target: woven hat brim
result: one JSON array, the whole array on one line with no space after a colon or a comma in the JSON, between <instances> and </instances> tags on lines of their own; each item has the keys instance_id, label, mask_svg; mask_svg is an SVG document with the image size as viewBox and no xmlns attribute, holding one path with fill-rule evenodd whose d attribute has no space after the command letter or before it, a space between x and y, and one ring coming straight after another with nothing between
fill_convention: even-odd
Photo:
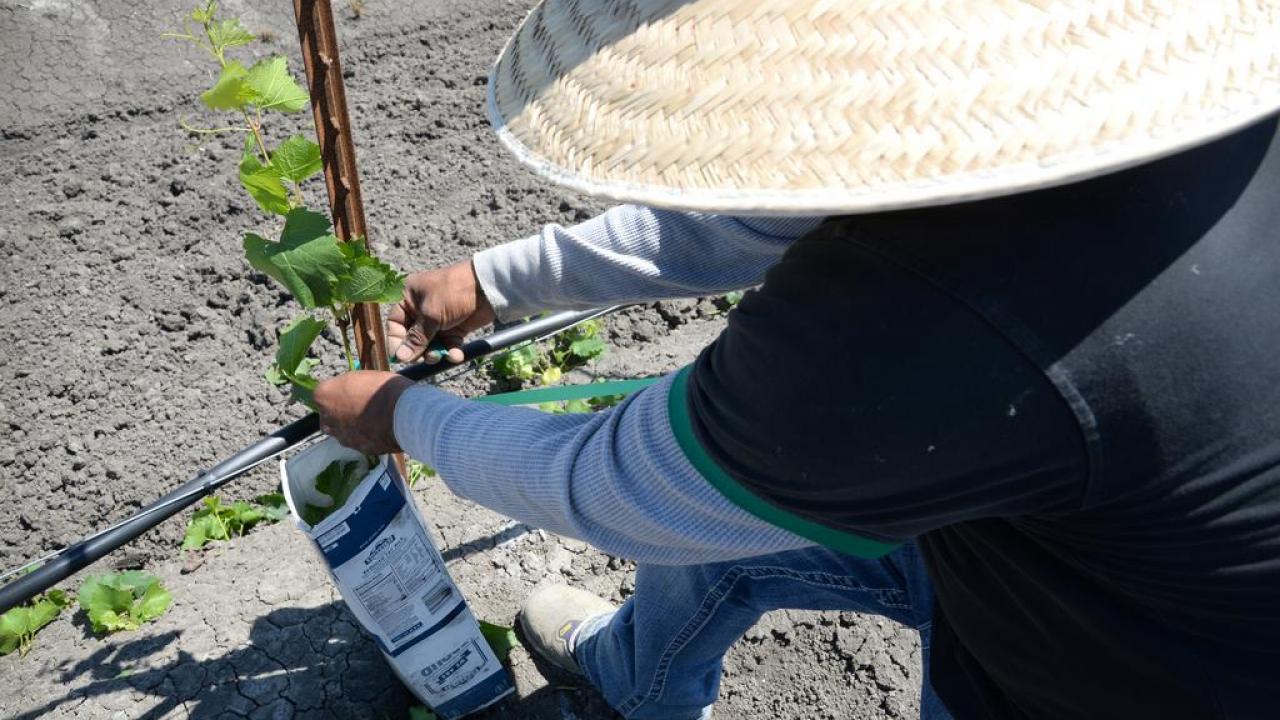
<instances>
[{"instance_id":1,"label":"woven hat brim","mask_svg":"<svg viewBox=\"0 0 1280 720\"><path fill-rule=\"evenodd\" d=\"M742 216L801 217L858 214L951 204L993 198L1082 181L1153 161L1215 140L1277 113L1277 106L1264 105L1247 114L1234 115L1173 138L1143 143L1120 143L1113 151L1074 159L1058 158L1053 163L1007 166L985 172L949 176L939 179L864 188L860 191L845 188L816 190L680 188L664 185L601 180L558 165L528 147L507 127L494 99L491 82L487 102L489 120L500 142L522 164L542 178L577 192L621 202L674 210L720 213Z\"/></svg>"},{"instance_id":2,"label":"woven hat brim","mask_svg":"<svg viewBox=\"0 0 1280 720\"><path fill-rule=\"evenodd\" d=\"M821 186L788 187L784 184L704 183L692 172L693 182L646 182L642 173L630 172L613 156L606 170L580 128L553 127L544 134L514 131L510 125L511 102L505 110L497 92L504 61L511 62L511 48L520 36L517 30L495 64L488 83L488 114L501 142L524 164L547 179L583 193L657 207L748 215L820 215L860 213L960 202L1010 194L1082 180L1140 164L1210 141L1244 127L1280 110L1280 51L1250 48L1249 64L1258 66L1256 74L1246 79L1247 87L1225 94L1232 102L1208 103L1182 115L1177 125L1146 135L1139 131L1113 140L1088 143L1059 152L1015 159L955 172L926 173L900 180L878 180L856 183L840 181ZM1274 45L1280 37L1280 7L1270 7L1260 30L1263 39ZM571 146L550 148L539 142L549 134ZM544 98L529 97L517 111ZM642 138L646 129L639 125L633 131ZM529 16L535 15L549 0L545 0ZM552 93L548 102L563 101ZM586 158L585 162L565 161Z\"/></svg>"}]
</instances>

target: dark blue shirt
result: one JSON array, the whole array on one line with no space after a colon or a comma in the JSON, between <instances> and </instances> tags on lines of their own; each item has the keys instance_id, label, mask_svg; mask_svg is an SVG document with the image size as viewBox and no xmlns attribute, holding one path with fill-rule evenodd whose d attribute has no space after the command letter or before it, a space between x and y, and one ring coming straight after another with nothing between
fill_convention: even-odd
<instances>
[{"instance_id":1,"label":"dark blue shirt","mask_svg":"<svg viewBox=\"0 0 1280 720\"><path fill-rule=\"evenodd\" d=\"M955 715L962 718L1276 717L1280 709L1280 143L1272 120L1199 148L1094 180L1004 198L936 208L833 219L797 243L732 315L727 331L699 357L688 381L688 417L701 448L741 487L783 514L842 535L887 544L915 539L925 558L937 595L932 681Z\"/></svg>"}]
</instances>

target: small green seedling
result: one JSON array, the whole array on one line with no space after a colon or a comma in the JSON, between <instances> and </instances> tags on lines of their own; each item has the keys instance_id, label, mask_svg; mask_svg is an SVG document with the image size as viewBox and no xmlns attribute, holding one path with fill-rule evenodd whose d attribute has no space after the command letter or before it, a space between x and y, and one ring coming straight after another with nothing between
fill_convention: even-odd
<instances>
[{"instance_id":1,"label":"small green seedling","mask_svg":"<svg viewBox=\"0 0 1280 720\"><path fill-rule=\"evenodd\" d=\"M434 469L416 460L410 459L407 462L409 476L408 482L411 489L418 483L428 478L436 477L437 473Z\"/></svg>"},{"instance_id":2,"label":"small green seedling","mask_svg":"<svg viewBox=\"0 0 1280 720\"><path fill-rule=\"evenodd\" d=\"M512 627L498 625L481 620L478 622L480 630L499 662L506 663L511 650L520 645L519 641Z\"/></svg>"},{"instance_id":3,"label":"small green seedling","mask_svg":"<svg viewBox=\"0 0 1280 720\"><path fill-rule=\"evenodd\" d=\"M238 19L219 18L217 3L210 0L184 19L182 33L167 33L163 37L188 42L206 53L219 65L218 79L199 98L208 109L233 113L238 121L226 127L203 129L181 122L184 128L196 134L244 132L245 141L238 168L239 181L262 211L285 219L276 241L255 233L246 233L242 246L250 266L280 283L306 311L294 319L281 333L274 364L266 371L266 380L277 385L291 385L291 396L314 409L312 396L318 381L313 372L319 361L307 356L312 344L326 328L330 317L339 329L348 370L358 367L351 346L352 311L356 304L397 302L403 295L403 275L368 253L362 238L343 243L332 233L329 218L304 207L303 185L323 170L320 147L304 135L292 135L271 150L264 132L264 112L297 113L306 107L310 98L289 72L286 57L274 54L247 67L227 55L230 49L252 43L256 38L242 27Z\"/></svg>"},{"instance_id":4,"label":"small green seedling","mask_svg":"<svg viewBox=\"0 0 1280 720\"><path fill-rule=\"evenodd\" d=\"M0 657L17 650L20 656L25 656L34 644L35 635L44 627L56 619L63 609L72 603L72 598L63 590L50 590L21 606L12 608L0 616Z\"/></svg>"},{"instance_id":5,"label":"small green seedling","mask_svg":"<svg viewBox=\"0 0 1280 720\"><path fill-rule=\"evenodd\" d=\"M210 541L227 540L240 536L257 524L278 522L289 514L283 495L279 493L271 493L257 497L253 503L239 500L225 506L217 496L203 498L203 506L196 511L188 523L182 546L183 550L194 550L202 547Z\"/></svg>"},{"instance_id":6,"label":"small green seedling","mask_svg":"<svg viewBox=\"0 0 1280 720\"><path fill-rule=\"evenodd\" d=\"M166 612L173 598L156 577L140 571L128 571L120 573L92 576L83 583L78 594L79 605L85 610L95 633L112 633L124 630L136 630L143 624L157 619Z\"/></svg>"},{"instance_id":7,"label":"small green seedling","mask_svg":"<svg viewBox=\"0 0 1280 720\"><path fill-rule=\"evenodd\" d=\"M304 505L300 513L303 520L313 528L346 503L370 469L377 461L373 458L366 458L361 461L333 461L316 477L315 486L317 491L329 497L333 503L327 506L321 506L308 503Z\"/></svg>"},{"instance_id":8,"label":"small green seedling","mask_svg":"<svg viewBox=\"0 0 1280 720\"><path fill-rule=\"evenodd\" d=\"M557 384L562 380L564 373L588 363L604 354L607 348L605 342L600 336L601 326L599 321L593 319L582 323L557 336L546 350L532 343L499 355L491 362L492 373L499 378L522 383L538 378L541 385L548 386Z\"/></svg>"}]
</instances>

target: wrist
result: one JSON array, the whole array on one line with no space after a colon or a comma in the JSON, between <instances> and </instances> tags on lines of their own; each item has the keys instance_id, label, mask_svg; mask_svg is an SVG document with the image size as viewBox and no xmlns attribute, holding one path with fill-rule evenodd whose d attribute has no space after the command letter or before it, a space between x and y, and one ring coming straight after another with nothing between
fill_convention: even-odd
<instances>
[{"instance_id":1,"label":"wrist","mask_svg":"<svg viewBox=\"0 0 1280 720\"><path fill-rule=\"evenodd\" d=\"M475 312L491 321L495 318L494 309L488 298L476 268L475 255L471 259L460 264L465 265L464 269L474 297Z\"/></svg>"}]
</instances>

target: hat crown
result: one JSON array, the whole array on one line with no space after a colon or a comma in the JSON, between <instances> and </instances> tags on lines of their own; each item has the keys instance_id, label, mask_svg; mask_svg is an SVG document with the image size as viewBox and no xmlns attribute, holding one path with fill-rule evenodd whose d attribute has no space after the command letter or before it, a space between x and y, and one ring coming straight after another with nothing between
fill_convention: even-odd
<instances>
[{"instance_id":1,"label":"hat crown","mask_svg":"<svg viewBox=\"0 0 1280 720\"><path fill-rule=\"evenodd\" d=\"M544 0L528 17L499 57L490 84L490 110L504 142L539 172L581 190L620 199L686 209L771 213L838 213L928 204L1007 193L1106 172L1216 137L1280 108L1280 1L1205 2L1201 0L896 0Z\"/></svg>"}]
</instances>

